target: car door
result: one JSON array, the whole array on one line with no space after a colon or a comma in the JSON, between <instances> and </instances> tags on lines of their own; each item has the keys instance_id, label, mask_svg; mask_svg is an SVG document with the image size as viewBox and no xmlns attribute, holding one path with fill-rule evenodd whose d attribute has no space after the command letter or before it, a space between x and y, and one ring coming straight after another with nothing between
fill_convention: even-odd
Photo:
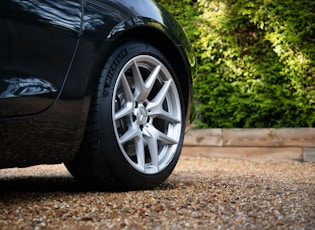
<instances>
[{"instance_id":1,"label":"car door","mask_svg":"<svg viewBox=\"0 0 315 230\"><path fill-rule=\"evenodd\" d=\"M29 115L43 111L53 103L60 93L76 48L79 36L81 24L81 0L29 0L25 1L15 0L0 0L0 118Z\"/></svg>"}]
</instances>

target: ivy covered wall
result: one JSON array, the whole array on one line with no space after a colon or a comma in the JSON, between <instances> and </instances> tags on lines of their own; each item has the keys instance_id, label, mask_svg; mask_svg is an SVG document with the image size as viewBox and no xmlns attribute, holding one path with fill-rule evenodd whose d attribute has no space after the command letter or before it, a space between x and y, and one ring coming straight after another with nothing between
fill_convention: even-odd
<instances>
[{"instance_id":1,"label":"ivy covered wall","mask_svg":"<svg viewBox=\"0 0 315 230\"><path fill-rule=\"evenodd\" d=\"M207 0L160 0L159 2L167 8L174 15L184 28L193 45L198 64L198 75L194 81L194 93L197 112L196 127L221 128L238 127L242 128L297 127L315 127L315 1L305 0L219 0L215 1Z\"/></svg>"}]
</instances>

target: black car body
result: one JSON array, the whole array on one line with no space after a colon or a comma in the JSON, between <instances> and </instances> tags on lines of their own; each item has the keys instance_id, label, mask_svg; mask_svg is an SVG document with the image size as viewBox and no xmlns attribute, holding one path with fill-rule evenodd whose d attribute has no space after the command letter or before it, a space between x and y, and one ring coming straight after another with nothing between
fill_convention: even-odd
<instances>
[{"instance_id":1,"label":"black car body","mask_svg":"<svg viewBox=\"0 0 315 230\"><path fill-rule=\"evenodd\" d=\"M124 154L131 163L135 161L136 167L131 167L129 171L119 171L121 158L112 167L112 156L107 156L101 152L107 151L122 155L117 146L110 149L110 143L116 145L114 136L119 139L126 131L118 131L121 124L141 131L151 124L156 127L155 120L161 115L150 115L151 110L146 109L152 98L131 99L132 112L117 124L112 125L115 109L113 105L113 112L108 114L99 114L92 119L99 121L102 127L96 131L98 135L91 137L89 131L93 125L91 114L112 109L100 107L95 113L92 108L98 101L97 97L117 97L104 106L115 104L122 108L127 99L121 99L118 105L119 95L127 98L129 88L133 91L134 86L122 87L122 80L116 81L120 84L116 90L115 81L111 82L112 78L117 79L120 72L116 70L116 76L111 76L118 65L126 59L124 53L135 52L128 58L136 63L133 55L145 55L141 65L129 66L124 75L137 69L148 69L155 65L156 60L150 59L151 55L169 66L174 73L177 82L166 98L170 102L163 102L166 111L170 114L171 107L179 103L184 112L180 123L187 129L191 121L192 73L194 69L194 59L190 45L180 26L163 7L151 0L1 0L0 5L0 168L23 167L39 164L54 164L64 162L72 174L82 181L100 188L129 189L148 188L153 187L165 180L175 166L182 144L183 135L179 134L176 142L175 155L165 162L165 169L148 173L137 168L140 160L130 160L131 154ZM173 143L149 145L150 134L145 133L143 145L162 148ZM105 172L97 168L98 160L107 164ZM136 143L131 148L138 149L142 145L138 138L130 141ZM166 78L158 76L160 90ZM134 173L134 181L130 183L127 173ZM172 98L177 90L181 96ZM85 152L83 157L78 157L78 152ZM126 144L122 141L120 149L124 149ZM150 164L150 160L145 160L144 165ZM120 167L128 167L125 161ZM82 142L89 142L86 147ZM111 136L102 135L109 132ZM147 55L146 46L150 51ZM99 155L91 157L94 153ZM158 141L163 138L159 136ZM119 181L115 186L115 181Z\"/></svg>"}]
</instances>

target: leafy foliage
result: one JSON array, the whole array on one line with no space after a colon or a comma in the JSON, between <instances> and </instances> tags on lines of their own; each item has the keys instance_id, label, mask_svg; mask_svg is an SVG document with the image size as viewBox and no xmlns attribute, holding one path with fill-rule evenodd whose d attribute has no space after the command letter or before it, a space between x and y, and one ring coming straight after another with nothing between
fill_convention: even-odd
<instances>
[{"instance_id":1,"label":"leafy foliage","mask_svg":"<svg viewBox=\"0 0 315 230\"><path fill-rule=\"evenodd\" d=\"M279 127L315 127L315 2L307 0L200 0L159 0L175 16L185 29L194 47L198 63L198 75L194 81L194 89L198 115L196 123L196 127L242 127L246 128Z\"/></svg>"}]
</instances>

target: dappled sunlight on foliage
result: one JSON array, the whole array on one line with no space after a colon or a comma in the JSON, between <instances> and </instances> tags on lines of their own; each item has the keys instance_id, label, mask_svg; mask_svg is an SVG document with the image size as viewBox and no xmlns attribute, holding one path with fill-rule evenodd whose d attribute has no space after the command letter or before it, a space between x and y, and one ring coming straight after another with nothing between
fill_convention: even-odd
<instances>
[{"instance_id":1,"label":"dappled sunlight on foliage","mask_svg":"<svg viewBox=\"0 0 315 230\"><path fill-rule=\"evenodd\" d=\"M315 127L315 2L306 0L258 0L254 1L240 0L221 0L217 1L205 0L197 0L169 1L161 0L160 2L169 9L184 27L194 47L198 63L198 75L194 82L195 96L198 114L196 123L197 127L304 127Z\"/></svg>"}]
</instances>

